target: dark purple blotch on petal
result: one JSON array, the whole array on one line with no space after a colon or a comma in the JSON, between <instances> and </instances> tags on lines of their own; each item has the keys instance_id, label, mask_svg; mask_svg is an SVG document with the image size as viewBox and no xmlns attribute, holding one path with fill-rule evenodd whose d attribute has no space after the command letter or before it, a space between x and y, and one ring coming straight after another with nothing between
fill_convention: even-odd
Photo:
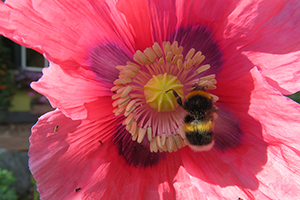
<instances>
[{"instance_id":1,"label":"dark purple blotch on petal","mask_svg":"<svg viewBox=\"0 0 300 200\"><path fill-rule=\"evenodd\" d=\"M103 82L111 84L111 86L113 86L113 82L118 78L119 72L116 68L117 65L126 65L127 60L128 61L132 61L132 57L131 53L127 50L122 49L118 44L114 43L104 43L94 47L91 49L89 57L89 64L91 69L97 76Z\"/></svg>"},{"instance_id":2,"label":"dark purple blotch on petal","mask_svg":"<svg viewBox=\"0 0 300 200\"><path fill-rule=\"evenodd\" d=\"M205 60L201 64L210 64L211 68L203 73L203 75L216 74L220 72L220 68L223 63L222 58L223 54L219 46L212 33L212 31L205 26L201 25L191 26L185 28L183 27L178 28L170 37L170 42L177 41L179 45L183 46L183 55L185 56L191 48L195 48L196 52L201 51L204 56L205 54Z\"/></svg>"},{"instance_id":3,"label":"dark purple blotch on petal","mask_svg":"<svg viewBox=\"0 0 300 200\"><path fill-rule=\"evenodd\" d=\"M132 136L131 135L125 128L126 127L121 124L117 127L117 131L114 135L113 140L114 142L117 146L119 154L122 156L129 165L133 165L136 167L141 167L145 168L149 166L149 167L157 165L160 161L166 157L166 155L163 151L163 153L157 152L159 153L154 153L150 152L150 144L147 138L143 138L145 139L140 143L137 142L132 140Z\"/></svg>"},{"instance_id":4,"label":"dark purple blotch on petal","mask_svg":"<svg viewBox=\"0 0 300 200\"><path fill-rule=\"evenodd\" d=\"M237 147L241 144L242 140L242 132L240 128L240 123L238 119L232 114L228 111L220 109L217 111L218 117L215 121L214 138L215 142L214 147L215 147L219 150L223 151L229 148L233 148Z\"/></svg>"}]
</instances>

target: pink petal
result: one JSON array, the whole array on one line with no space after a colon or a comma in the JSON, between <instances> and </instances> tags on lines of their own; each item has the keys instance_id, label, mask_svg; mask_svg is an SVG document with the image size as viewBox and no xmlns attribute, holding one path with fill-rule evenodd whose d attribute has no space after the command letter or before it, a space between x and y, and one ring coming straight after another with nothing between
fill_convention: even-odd
<instances>
[{"instance_id":1,"label":"pink petal","mask_svg":"<svg viewBox=\"0 0 300 200\"><path fill-rule=\"evenodd\" d=\"M37 182L39 191L42 199L63 199L70 194L77 195L75 188L83 187L89 183L95 172L102 169L103 177L106 174L105 169L107 165L105 160L100 158L105 156L111 157L106 152L110 142L106 141L111 137L109 134L114 127L114 121L112 116L108 117L104 120L100 120L96 122L84 121L73 121L69 118L65 117L60 111L56 110L41 117L36 125L32 128L32 136L30 137L29 164L31 170ZM103 146L99 141L103 142ZM100 181L102 177L98 177Z\"/></svg>"},{"instance_id":2,"label":"pink petal","mask_svg":"<svg viewBox=\"0 0 300 200\"><path fill-rule=\"evenodd\" d=\"M300 141L298 134L300 127L300 105L281 95L281 93L275 90L267 83L259 72L254 68L250 74L246 74L235 80L229 81L227 85L228 90L223 92L222 87L218 89L218 94L220 98L220 105L225 106L240 120L243 133L243 139L240 146L234 149L228 150L224 153L213 150L209 152L196 153L184 148L181 152L184 166L191 179L196 181L194 185L199 191L204 191L208 198L217 198L235 199L239 198L246 199L293 199L299 196L299 190L300 186L299 182L300 168L298 164L300 160L299 155Z\"/></svg>"},{"instance_id":3,"label":"pink petal","mask_svg":"<svg viewBox=\"0 0 300 200\"><path fill-rule=\"evenodd\" d=\"M173 153L169 155L168 160L163 160L157 167L137 168L133 166L129 166L122 157L118 155L116 148L112 143L112 136L117 122L114 116L107 116L101 120L96 121L80 120L72 120L66 117L58 110L56 110L41 117L36 125L32 128L32 135L30 139L29 165L34 177L37 181L38 189L41 195L41 199L99 199L103 198L120 199L125 199L129 197L132 199L175 199L175 192L172 184L181 163L181 159L178 153Z\"/></svg>"},{"instance_id":4,"label":"pink petal","mask_svg":"<svg viewBox=\"0 0 300 200\"><path fill-rule=\"evenodd\" d=\"M74 67L74 65L86 65L86 61L88 54L88 50L93 46L108 39L116 42L134 52L132 36L124 17L116 10L114 1L77 1L73 0L65 1L47 1L29 0L25 1L9 0L4 4L0 2L0 11L1 15L0 22L0 33L22 45L35 49L41 53L45 53L46 58L52 61L64 63L66 67Z\"/></svg>"},{"instance_id":5,"label":"pink petal","mask_svg":"<svg viewBox=\"0 0 300 200\"><path fill-rule=\"evenodd\" d=\"M158 42L160 45L164 41L168 41L169 38L172 32L174 32L175 28L177 24L176 7L175 1L168 1L154 0L150 0L149 3L149 8L151 20L151 28L154 41Z\"/></svg>"},{"instance_id":6,"label":"pink petal","mask_svg":"<svg viewBox=\"0 0 300 200\"><path fill-rule=\"evenodd\" d=\"M65 71L61 69L61 67L55 64L51 63L49 68L44 68L42 78L37 82L32 83L31 87L40 93L44 95L49 99L51 104L53 108L58 108L66 115L74 119L82 119L86 118L88 112L85 106L98 100L99 97L104 96L109 96L109 101L106 102L112 103L110 97L113 93L105 85L96 80L96 75L90 71L82 68L78 68L77 70L69 70ZM93 104L96 110L98 105Z\"/></svg>"},{"instance_id":7,"label":"pink petal","mask_svg":"<svg viewBox=\"0 0 300 200\"><path fill-rule=\"evenodd\" d=\"M300 16L300 5L299 1L285 1L279 0L253 1L243 0L228 18L228 24L224 33L224 37L237 45L240 50L249 58L253 64L258 66L261 70L263 75L267 77L269 84L278 89L285 94L293 93L299 90L300 83L299 82L300 72L297 67L300 63L299 59L300 53L300 24L299 20Z\"/></svg>"},{"instance_id":8,"label":"pink petal","mask_svg":"<svg viewBox=\"0 0 300 200\"><path fill-rule=\"evenodd\" d=\"M126 19L132 28L134 37L135 46L135 50L141 50L143 51L144 49L153 45L153 41L151 35L150 20L150 16L148 2L147 0L119 0L117 4L117 9L125 15Z\"/></svg>"},{"instance_id":9,"label":"pink petal","mask_svg":"<svg viewBox=\"0 0 300 200\"><path fill-rule=\"evenodd\" d=\"M256 88L252 94L253 97L252 106L248 113L263 124L263 138L268 144L268 161L264 167L264 170L258 174L257 178L264 183L261 186L260 190L265 193L274 193L278 199L297 199L300 194L299 190L300 186L299 176L300 174L299 160L300 152L300 141L299 137L300 123L300 106L295 102L283 96L278 92L269 87L265 87L267 81L262 78L257 70L253 70L252 73L255 78L254 80L258 83Z\"/></svg>"},{"instance_id":10,"label":"pink petal","mask_svg":"<svg viewBox=\"0 0 300 200\"><path fill-rule=\"evenodd\" d=\"M185 27L198 24L205 25L214 30L214 32L218 33L218 39L222 39L222 28L225 26L226 18L235 7L237 3L237 1L222 0L213 2L208 0L196 1L162 1L156 0L152 1L148 0L120 0L117 5L118 9L124 14L128 22L132 25L134 32L136 45L136 49L143 50L153 44L153 41L161 42L168 39L169 34L175 31L176 27L183 26ZM220 4L224 4L227 6L215 6Z\"/></svg>"},{"instance_id":11,"label":"pink petal","mask_svg":"<svg viewBox=\"0 0 300 200\"><path fill-rule=\"evenodd\" d=\"M176 12L178 20L178 24L180 24L186 27L192 25L199 25L197 24L205 25L212 29L216 35L217 39L222 39L223 30L226 23L227 17L238 4L239 0L217 0L213 1L207 0L200 0L192 1L180 0L176 2Z\"/></svg>"}]
</instances>

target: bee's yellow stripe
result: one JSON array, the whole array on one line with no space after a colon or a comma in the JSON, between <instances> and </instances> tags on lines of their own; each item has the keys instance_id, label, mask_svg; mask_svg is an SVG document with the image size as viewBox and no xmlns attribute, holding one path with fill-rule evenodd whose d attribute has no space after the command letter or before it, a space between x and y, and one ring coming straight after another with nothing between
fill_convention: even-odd
<instances>
[{"instance_id":1,"label":"bee's yellow stripe","mask_svg":"<svg viewBox=\"0 0 300 200\"><path fill-rule=\"evenodd\" d=\"M191 92L184 98L187 99L196 95L200 95L205 97L209 99L213 99L212 98L206 91L200 90L195 90Z\"/></svg>"},{"instance_id":2,"label":"bee's yellow stripe","mask_svg":"<svg viewBox=\"0 0 300 200\"><path fill-rule=\"evenodd\" d=\"M187 132L206 132L211 130L212 128L212 121L204 121L206 122L197 123L193 124L189 123L184 124L184 131Z\"/></svg>"}]
</instances>

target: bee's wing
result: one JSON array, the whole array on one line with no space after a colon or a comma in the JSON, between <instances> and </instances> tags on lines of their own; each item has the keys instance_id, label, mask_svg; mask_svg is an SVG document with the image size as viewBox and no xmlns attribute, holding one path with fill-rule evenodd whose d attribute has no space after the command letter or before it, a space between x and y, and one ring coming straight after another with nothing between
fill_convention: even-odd
<instances>
[{"instance_id":1,"label":"bee's wing","mask_svg":"<svg viewBox=\"0 0 300 200\"><path fill-rule=\"evenodd\" d=\"M219 108L218 112L217 110L218 117L215 121L214 133L215 137L215 144L214 146L218 149L222 151L229 148L233 148L238 146L241 142L242 138L242 133L240 128L239 121L232 113L226 110Z\"/></svg>"}]
</instances>

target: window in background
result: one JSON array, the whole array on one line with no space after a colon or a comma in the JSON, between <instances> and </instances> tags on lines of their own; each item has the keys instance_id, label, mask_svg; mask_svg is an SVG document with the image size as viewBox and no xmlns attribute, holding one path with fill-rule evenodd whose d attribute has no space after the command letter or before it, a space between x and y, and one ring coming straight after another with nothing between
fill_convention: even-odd
<instances>
[{"instance_id":1,"label":"window in background","mask_svg":"<svg viewBox=\"0 0 300 200\"><path fill-rule=\"evenodd\" d=\"M48 62L43 56L43 55L31 49L21 46L21 66L23 70L33 71L37 72L41 72L44 67L48 67Z\"/></svg>"}]
</instances>

